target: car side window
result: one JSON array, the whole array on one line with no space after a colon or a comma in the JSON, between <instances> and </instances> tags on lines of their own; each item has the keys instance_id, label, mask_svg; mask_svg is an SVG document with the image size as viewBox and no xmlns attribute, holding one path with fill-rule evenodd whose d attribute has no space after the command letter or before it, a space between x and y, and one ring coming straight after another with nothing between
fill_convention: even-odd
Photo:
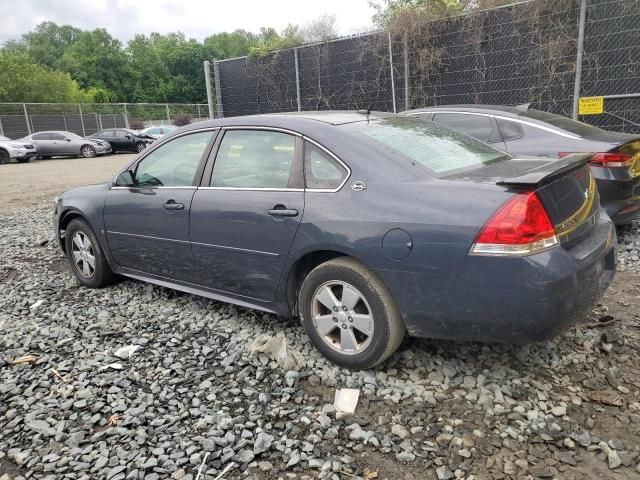
<instances>
[{"instance_id":1,"label":"car side window","mask_svg":"<svg viewBox=\"0 0 640 480\"><path fill-rule=\"evenodd\" d=\"M121 138L122 139L126 137L126 135L128 135L125 131L121 130L118 130L114 132L114 133L117 138Z\"/></svg>"},{"instance_id":2,"label":"car side window","mask_svg":"<svg viewBox=\"0 0 640 480\"><path fill-rule=\"evenodd\" d=\"M49 140L50 138L49 134L47 133L37 133L32 135L32 140Z\"/></svg>"},{"instance_id":3,"label":"car side window","mask_svg":"<svg viewBox=\"0 0 640 480\"><path fill-rule=\"evenodd\" d=\"M211 182L211 187L255 188L274 188L281 189L288 188L295 154L295 136L279 132L263 130L227 130L224 135L215 160Z\"/></svg>"},{"instance_id":4,"label":"car side window","mask_svg":"<svg viewBox=\"0 0 640 480\"><path fill-rule=\"evenodd\" d=\"M452 129L460 132L484 142L489 142L492 132L492 127L491 120L489 116L452 113L436 113L434 117L435 122L446 126Z\"/></svg>"},{"instance_id":5,"label":"car side window","mask_svg":"<svg viewBox=\"0 0 640 480\"><path fill-rule=\"evenodd\" d=\"M191 186L202 156L213 134L212 130L181 136L165 144L151 152L138 163L134 176L134 183L139 186L155 187L160 186L172 187Z\"/></svg>"},{"instance_id":6,"label":"car side window","mask_svg":"<svg viewBox=\"0 0 640 480\"><path fill-rule=\"evenodd\" d=\"M66 137L62 134L58 133L50 133L50 139L53 140L64 140L65 138Z\"/></svg>"},{"instance_id":7,"label":"car side window","mask_svg":"<svg viewBox=\"0 0 640 480\"><path fill-rule=\"evenodd\" d=\"M307 141L304 147L305 187L311 189L336 189L341 185L348 173L344 167L322 149Z\"/></svg>"},{"instance_id":8,"label":"car side window","mask_svg":"<svg viewBox=\"0 0 640 480\"><path fill-rule=\"evenodd\" d=\"M504 141L508 141L520 139L524 136L524 130L521 124L517 122L512 121L499 118L496 118L497 124Z\"/></svg>"}]
</instances>

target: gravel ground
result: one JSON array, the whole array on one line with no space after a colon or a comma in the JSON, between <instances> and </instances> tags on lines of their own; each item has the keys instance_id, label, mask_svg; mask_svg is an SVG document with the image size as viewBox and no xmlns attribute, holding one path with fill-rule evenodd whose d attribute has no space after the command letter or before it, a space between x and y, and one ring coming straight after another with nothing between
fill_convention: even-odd
<instances>
[{"instance_id":1,"label":"gravel ground","mask_svg":"<svg viewBox=\"0 0 640 480\"><path fill-rule=\"evenodd\" d=\"M127 279L103 291L80 288L59 251L45 240L50 237L48 210L44 205L0 214L0 479L197 479L249 479L372 478L400 479L505 478L619 479L640 478L640 261L640 223L620 231L622 268L608 294L584 323L552 341L523 347L439 341L409 341L389 361L373 371L354 372L334 367L312 349L298 323ZM247 349L258 334L274 335L284 331L289 345L305 361L301 371L284 371L265 354L251 355ZM355 415L338 421L332 406L335 388L360 388L360 398ZM117 358L116 351L127 344L141 347L129 358Z\"/></svg>"}]
</instances>

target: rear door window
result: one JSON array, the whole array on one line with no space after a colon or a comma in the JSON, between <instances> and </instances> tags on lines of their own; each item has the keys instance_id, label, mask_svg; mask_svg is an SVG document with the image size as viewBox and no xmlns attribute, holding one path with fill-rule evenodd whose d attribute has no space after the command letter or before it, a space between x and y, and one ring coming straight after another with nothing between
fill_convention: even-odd
<instances>
[{"instance_id":1,"label":"rear door window","mask_svg":"<svg viewBox=\"0 0 640 480\"><path fill-rule=\"evenodd\" d=\"M291 174L295 156L295 136L286 133L262 130L227 130L224 135L215 160L211 182L212 187L238 188L283 189L289 188Z\"/></svg>"},{"instance_id":2,"label":"rear door window","mask_svg":"<svg viewBox=\"0 0 640 480\"><path fill-rule=\"evenodd\" d=\"M335 190L341 185L348 174L347 170L324 150L310 142L306 141L304 148L304 158L305 186L309 189L326 189Z\"/></svg>"},{"instance_id":3,"label":"rear door window","mask_svg":"<svg viewBox=\"0 0 640 480\"><path fill-rule=\"evenodd\" d=\"M514 121L498 118L496 118L496 121L501 134L504 141L511 141L519 139L524 136L524 131L523 126L519 123Z\"/></svg>"},{"instance_id":4,"label":"rear door window","mask_svg":"<svg viewBox=\"0 0 640 480\"><path fill-rule=\"evenodd\" d=\"M436 113L434 117L434 121L484 142L489 142L492 136L492 125L490 116L453 113Z\"/></svg>"}]
</instances>

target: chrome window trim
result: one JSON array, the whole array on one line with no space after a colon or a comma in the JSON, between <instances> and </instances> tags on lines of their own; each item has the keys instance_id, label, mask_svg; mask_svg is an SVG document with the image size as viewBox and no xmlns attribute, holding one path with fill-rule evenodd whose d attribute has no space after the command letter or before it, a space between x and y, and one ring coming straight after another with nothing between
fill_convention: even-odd
<instances>
[{"instance_id":1,"label":"chrome window trim","mask_svg":"<svg viewBox=\"0 0 640 480\"><path fill-rule=\"evenodd\" d=\"M224 130L262 130L273 131L290 134L299 137L304 137L301 133L291 130L285 128L277 127L261 126L239 125L233 125L231 126L226 126L218 127Z\"/></svg>"},{"instance_id":2,"label":"chrome window trim","mask_svg":"<svg viewBox=\"0 0 640 480\"><path fill-rule=\"evenodd\" d=\"M575 136L564 132L517 118L507 117L500 115L475 112L468 112L448 110L439 110L435 111L430 111L406 113L404 115L411 116L429 114L434 114L434 120L436 115L440 113L453 114L471 115L492 117L503 120L511 121L536 128L567 138L575 140L581 140L582 137ZM439 123L436 120L435 123Z\"/></svg>"},{"instance_id":3,"label":"chrome window trim","mask_svg":"<svg viewBox=\"0 0 640 480\"><path fill-rule=\"evenodd\" d=\"M350 178L352 172L349 166L338 157L325 147L316 141L304 135L301 136L304 140L309 142L323 151L335 160L340 165L345 169L347 173L343 181L337 188L333 189L307 188L305 186L305 191L317 193L335 193L341 190ZM303 163L304 161L304 155L303 157ZM305 181L306 183L306 176Z\"/></svg>"},{"instance_id":4,"label":"chrome window trim","mask_svg":"<svg viewBox=\"0 0 640 480\"><path fill-rule=\"evenodd\" d=\"M278 188L256 187L204 187L200 186L196 188L199 190L218 190L241 191L263 191L286 192L304 192L304 189L292 188Z\"/></svg>"},{"instance_id":5,"label":"chrome window trim","mask_svg":"<svg viewBox=\"0 0 640 480\"><path fill-rule=\"evenodd\" d=\"M199 187L193 186L153 186L136 185L132 186L111 186L109 190L127 189L125 190L138 189L172 189L191 190L195 190Z\"/></svg>"}]
</instances>

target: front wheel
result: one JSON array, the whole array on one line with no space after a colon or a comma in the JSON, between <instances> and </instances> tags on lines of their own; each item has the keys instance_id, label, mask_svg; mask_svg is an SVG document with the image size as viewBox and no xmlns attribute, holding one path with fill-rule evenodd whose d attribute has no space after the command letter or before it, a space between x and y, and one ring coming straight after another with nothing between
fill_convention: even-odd
<instances>
[{"instance_id":1,"label":"front wheel","mask_svg":"<svg viewBox=\"0 0 640 480\"><path fill-rule=\"evenodd\" d=\"M67 227L65 233L65 244L67 256L72 270L75 275L82 285L91 288L102 288L112 283L116 278L108 263L97 239L93 231L87 222L78 218L72 220Z\"/></svg>"},{"instance_id":2,"label":"front wheel","mask_svg":"<svg viewBox=\"0 0 640 480\"><path fill-rule=\"evenodd\" d=\"M138 142L136 145L136 149L138 153L142 152L146 147L146 144L142 142Z\"/></svg>"},{"instance_id":3,"label":"front wheel","mask_svg":"<svg viewBox=\"0 0 640 480\"><path fill-rule=\"evenodd\" d=\"M95 148L89 145L84 145L81 149L80 153L82 157L87 158L91 158L96 157L96 152Z\"/></svg>"},{"instance_id":4,"label":"front wheel","mask_svg":"<svg viewBox=\"0 0 640 480\"><path fill-rule=\"evenodd\" d=\"M379 279L363 265L351 258L341 257L322 264L311 271L302 284L299 296L299 308L302 324L315 347L326 357L334 363L343 367L355 369L368 369L384 361L395 352L402 342L405 332L405 327L389 292Z\"/></svg>"},{"instance_id":5,"label":"front wheel","mask_svg":"<svg viewBox=\"0 0 640 480\"><path fill-rule=\"evenodd\" d=\"M7 151L2 149L0 149L0 164L5 164L9 163L10 159L10 157Z\"/></svg>"}]
</instances>

